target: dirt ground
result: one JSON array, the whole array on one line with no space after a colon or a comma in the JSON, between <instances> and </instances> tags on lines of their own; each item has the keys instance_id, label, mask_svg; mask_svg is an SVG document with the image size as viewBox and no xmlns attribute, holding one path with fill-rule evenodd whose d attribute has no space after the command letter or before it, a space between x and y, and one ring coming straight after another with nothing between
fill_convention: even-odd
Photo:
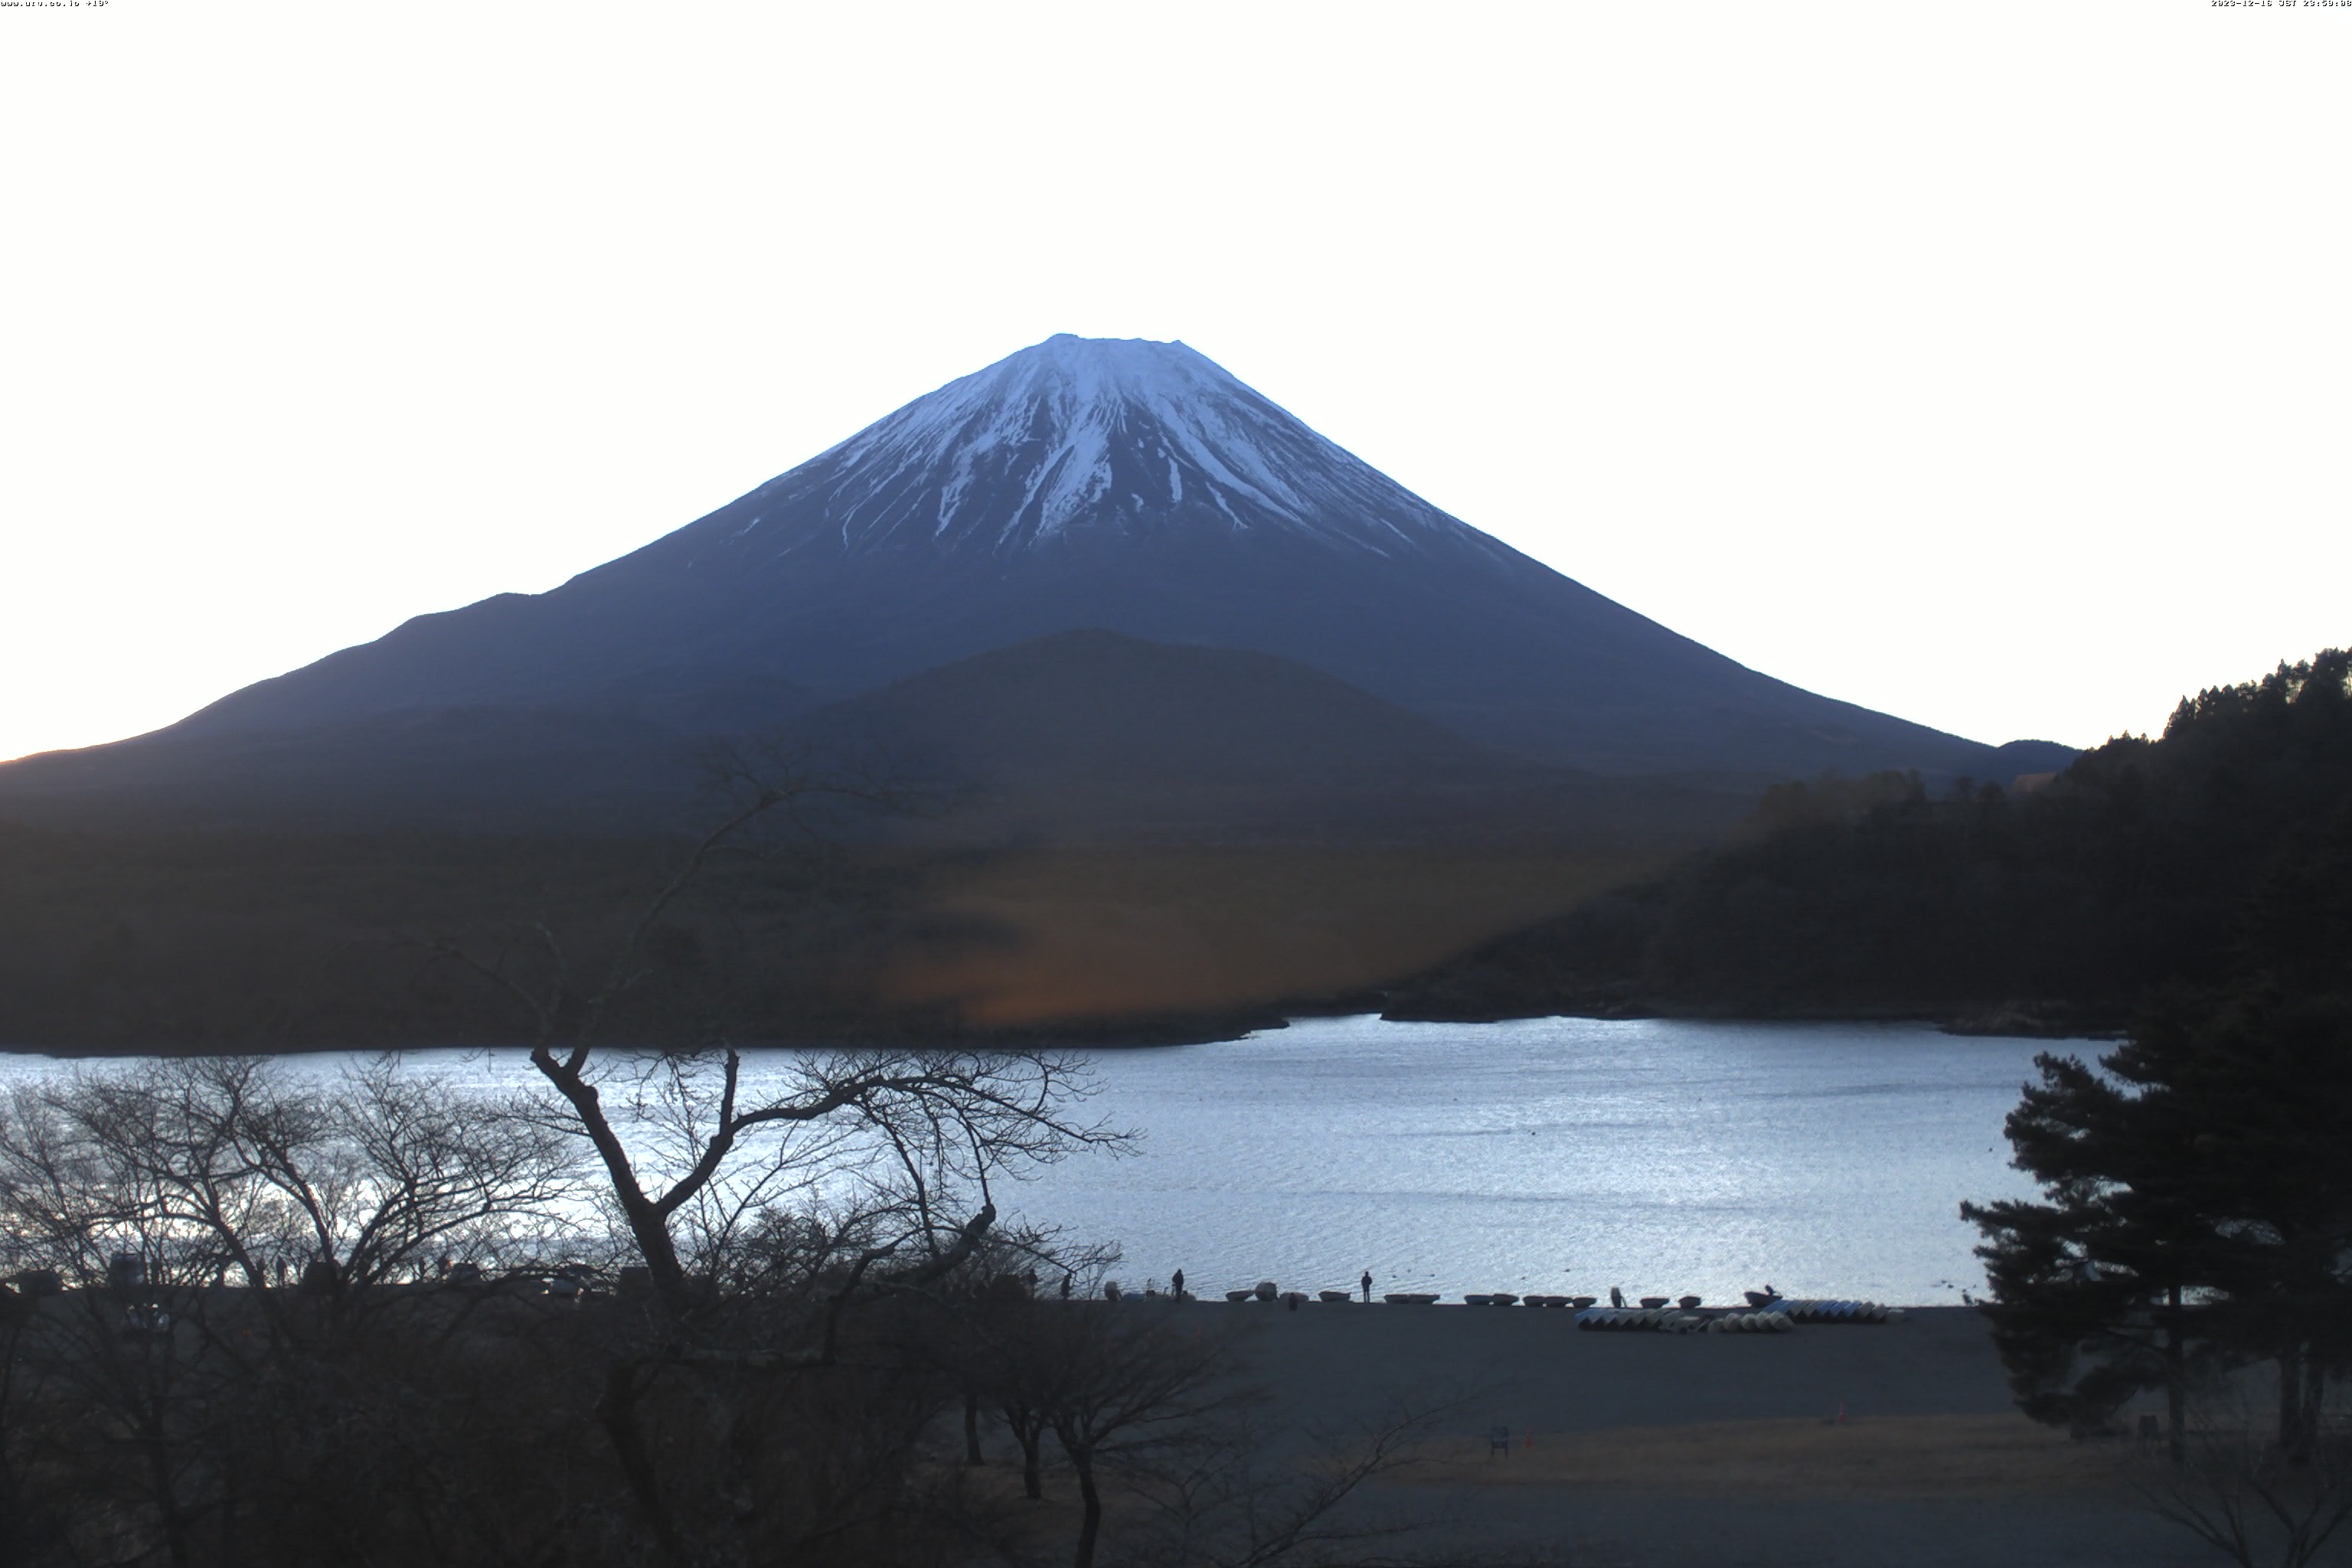
<instances>
[{"instance_id":1,"label":"dirt ground","mask_svg":"<svg viewBox=\"0 0 2352 1568\"><path fill-rule=\"evenodd\" d=\"M1537 1438L1535 1432L1513 1433L1506 1449L1486 1437L1455 1436L1436 1447L1430 1463L1412 1476L1414 1483L1469 1487L1575 1488L1667 1493L1826 1498L2067 1495L2105 1490L2115 1479L2109 1455L2016 1415L1893 1416L1841 1423L1811 1417L1576 1432Z\"/></svg>"},{"instance_id":2,"label":"dirt ground","mask_svg":"<svg viewBox=\"0 0 2352 1568\"><path fill-rule=\"evenodd\" d=\"M1382 1486L1368 1506L1440 1516L1448 1522L1426 1543L1586 1568L1704 1563L1709 1568L2162 1568L2216 1561L2208 1550L2147 1513L2131 1487L2129 1445L2076 1443L2018 1416L1981 1317L1964 1309L1921 1309L1898 1325L1815 1325L1780 1336L1580 1332L1564 1310L1309 1305L1298 1310L1205 1302L1179 1310L1206 1326L1248 1314L1244 1342L1261 1384L1281 1406L1317 1414L1333 1429L1373 1418L1394 1399L1456 1399L1423 1466ZM1508 1450L1493 1448L1493 1428L1509 1428Z\"/></svg>"}]
</instances>

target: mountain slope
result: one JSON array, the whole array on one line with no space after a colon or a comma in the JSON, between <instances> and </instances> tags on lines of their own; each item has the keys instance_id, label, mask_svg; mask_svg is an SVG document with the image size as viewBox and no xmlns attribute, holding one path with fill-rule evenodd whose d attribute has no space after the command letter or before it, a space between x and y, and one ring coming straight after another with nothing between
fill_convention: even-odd
<instances>
[{"instance_id":1,"label":"mountain slope","mask_svg":"<svg viewBox=\"0 0 2352 1568\"><path fill-rule=\"evenodd\" d=\"M706 518L541 595L507 595L408 623L382 639L237 692L162 733L177 739L302 729L361 713L478 707L580 710L666 721L688 703L715 729L764 726L783 716L772 694L790 689L837 700L972 654L1090 626L1158 641L1256 650L1292 658L1411 709L1485 744L1590 770L1777 775L1895 766L1990 775L2000 768L1990 748L1793 688L1738 665L1538 563L1421 500L1183 345L1056 337L930 394Z\"/></svg>"},{"instance_id":2,"label":"mountain slope","mask_svg":"<svg viewBox=\"0 0 2352 1568\"><path fill-rule=\"evenodd\" d=\"M1516 837L1644 845L1704 837L1736 816L1740 797L1659 781L1606 778L1543 766L1475 745L1425 718L1294 661L1262 653L1150 643L1097 629L1059 634L942 666L814 713L787 729L788 742L810 756L884 756L902 772L970 792L946 826L959 837L1047 841L1423 841Z\"/></svg>"},{"instance_id":3,"label":"mountain slope","mask_svg":"<svg viewBox=\"0 0 2352 1568\"><path fill-rule=\"evenodd\" d=\"M1277 655L1147 642L1098 629L1054 635L944 665L772 726L748 751L823 776L877 776L939 809L878 825L889 837L955 844L1457 842L1517 837L1619 847L1694 843L1736 817L1741 795L1660 780L1608 778L1546 766L1475 745L1426 718ZM155 738L0 764L0 816L72 826L392 826L607 832L692 825L716 807L700 794L707 758L740 742L718 732L687 733L635 716L513 706L370 712L295 730Z\"/></svg>"}]
</instances>

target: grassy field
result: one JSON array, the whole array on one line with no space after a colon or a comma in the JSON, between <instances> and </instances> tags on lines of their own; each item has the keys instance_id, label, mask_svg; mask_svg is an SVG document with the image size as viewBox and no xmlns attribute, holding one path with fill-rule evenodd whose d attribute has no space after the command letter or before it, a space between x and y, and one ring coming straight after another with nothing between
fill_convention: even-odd
<instances>
[{"instance_id":1,"label":"grassy field","mask_svg":"<svg viewBox=\"0 0 2352 1568\"><path fill-rule=\"evenodd\" d=\"M1757 1492L1812 1497L1982 1497L2114 1490L2120 1481L2113 1455L2012 1414L1889 1416L1838 1422L1819 1418L1722 1422L1556 1434L1517 1432L1509 1454L1496 1455L1486 1440L1456 1436L1439 1446L1406 1480L1444 1486L1573 1488L1675 1493Z\"/></svg>"}]
</instances>

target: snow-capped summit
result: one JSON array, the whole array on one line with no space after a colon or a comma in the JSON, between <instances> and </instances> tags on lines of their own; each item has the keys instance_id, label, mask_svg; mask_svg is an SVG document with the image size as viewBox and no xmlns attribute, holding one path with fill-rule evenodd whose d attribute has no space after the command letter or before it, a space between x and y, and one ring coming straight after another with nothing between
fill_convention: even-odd
<instances>
[{"instance_id":1,"label":"snow-capped summit","mask_svg":"<svg viewBox=\"0 0 2352 1568\"><path fill-rule=\"evenodd\" d=\"M909 547L1003 553L1091 531L1114 535L1173 527L1234 532L1278 527L1343 548L1388 553L1434 534L1469 540L1475 532L1423 501L1183 343L1080 338L1062 333L954 382L908 405L746 498L753 509L734 537L749 555L773 557L813 547L854 552Z\"/></svg>"},{"instance_id":2,"label":"snow-capped summit","mask_svg":"<svg viewBox=\"0 0 2352 1568\"><path fill-rule=\"evenodd\" d=\"M467 712L590 714L690 732L768 726L795 707L852 697L947 663L1074 629L1098 628L1155 642L1255 651L1302 662L1492 747L1598 771L1783 775L1904 766L2004 777L1990 748L1791 688L1680 637L1447 515L1360 461L1185 344L1058 336L939 388L708 516L541 595L510 595L408 623L383 638L236 693L153 739L301 732L373 715Z\"/></svg>"}]
</instances>

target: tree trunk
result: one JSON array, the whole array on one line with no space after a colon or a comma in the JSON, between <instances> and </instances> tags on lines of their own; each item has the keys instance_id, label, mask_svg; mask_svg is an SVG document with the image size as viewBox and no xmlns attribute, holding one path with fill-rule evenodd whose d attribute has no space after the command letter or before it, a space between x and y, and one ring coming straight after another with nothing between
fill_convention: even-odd
<instances>
[{"instance_id":1,"label":"tree trunk","mask_svg":"<svg viewBox=\"0 0 2352 1568\"><path fill-rule=\"evenodd\" d=\"M141 1342L142 1364L134 1369L125 1369L128 1378L137 1378L142 1385L133 1391L133 1418L160 1526L163 1531L171 1568L189 1568L192 1560L185 1521L178 1500L171 1461L171 1440L166 1426L163 1392L157 1386L151 1343Z\"/></svg>"},{"instance_id":2,"label":"tree trunk","mask_svg":"<svg viewBox=\"0 0 2352 1568\"><path fill-rule=\"evenodd\" d=\"M621 1362L608 1367L605 1391L595 1405L595 1414L605 1430L622 1470L666 1554L675 1558L680 1544L661 1494L657 1477L635 1417L638 1393L635 1364Z\"/></svg>"},{"instance_id":3,"label":"tree trunk","mask_svg":"<svg viewBox=\"0 0 2352 1568\"><path fill-rule=\"evenodd\" d=\"M1015 1400L1006 1400L1000 1405L998 1412L1021 1449L1024 1497L1031 1501L1042 1500L1042 1441L1050 1423L1031 1408Z\"/></svg>"},{"instance_id":4,"label":"tree trunk","mask_svg":"<svg viewBox=\"0 0 2352 1568\"><path fill-rule=\"evenodd\" d=\"M671 1315L682 1314L689 1304L687 1282L667 1223L667 1216L644 1191L626 1151L601 1106L601 1091L567 1063L557 1060L552 1051L543 1047L533 1049L532 1064L574 1110L608 1174L614 1194L647 1268L658 1300Z\"/></svg>"},{"instance_id":5,"label":"tree trunk","mask_svg":"<svg viewBox=\"0 0 2352 1568\"><path fill-rule=\"evenodd\" d=\"M1101 1501L1092 1469L1090 1447L1081 1445L1070 1450L1070 1456L1078 1484L1082 1501L1082 1521L1074 1561L1075 1568L1092 1568L1102 1513Z\"/></svg>"},{"instance_id":6,"label":"tree trunk","mask_svg":"<svg viewBox=\"0 0 2352 1568\"><path fill-rule=\"evenodd\" d=\"M142 1445L146 1452L151 1484L155 1493L159 1520L164 1530L170 1563L175 1568L189 1568L191 1561L184 1525L173 1484L164 1438L158 1426L152 1425Z\"/></svg>"},{"instance_id":7,"label":"tree trunk","mask_svg":"<svg viewBox=\"0 0 2352 1568\"><path fill-rule=\"evenodd\" d=\"M682 1315L691 1304L686 1278L665 1217L654 1212L650 1204L640 1202L623 1204L625 1215L641 1256L645 1259L657 1300L672 1317Z\"/></svg>"},{"instance_id":8,"label":"tree trunk","mask_svg":"<svg viewBox=\"0 0 2352 1568\"><path fill-rule=\"evenodd\" d=\"M2186 1463L2186 1380L2181 1286L2175 1281L2168 1291L2164 1347L2168 1426L2168 1457L2174 1465Z\"/></svg>"},{"instance_id":9,"label":"tree trunk","mask_svg":"<svg viewBox=\"0 0 2352 1568\"><path fill-rule=\"evenodd\" d=\"M979 1467L984 1463L979 1435L980 1398L976 1394L967 1393L964 1402L963 1423L967 1466Z\"/></svg>"},{"instance_id":10,"label":"tree trunk","mask_svg":"<svg viewBox=\"0 0 2352 1568\"><path fill-rule=\"evenodd\" d=\"M2292 1466L2308 1466L2317 1442L2319 1424L2325 1400L2326 1368L2314 1345L2297 1340L2280 1359L2280 1447Z\"/></svg>"},{"instance_id":11,"label":"tree trunk","mask_svg":"<svg viewBox=\"0 0 2352 1568\"><path fill-rule=\"evenodd\" d=\"M2278 1357L2278 1447L2294 1463L2303 1459L2303 1371L2300 1343L2290 1343Z\"/></svg>"}]
</instances>

